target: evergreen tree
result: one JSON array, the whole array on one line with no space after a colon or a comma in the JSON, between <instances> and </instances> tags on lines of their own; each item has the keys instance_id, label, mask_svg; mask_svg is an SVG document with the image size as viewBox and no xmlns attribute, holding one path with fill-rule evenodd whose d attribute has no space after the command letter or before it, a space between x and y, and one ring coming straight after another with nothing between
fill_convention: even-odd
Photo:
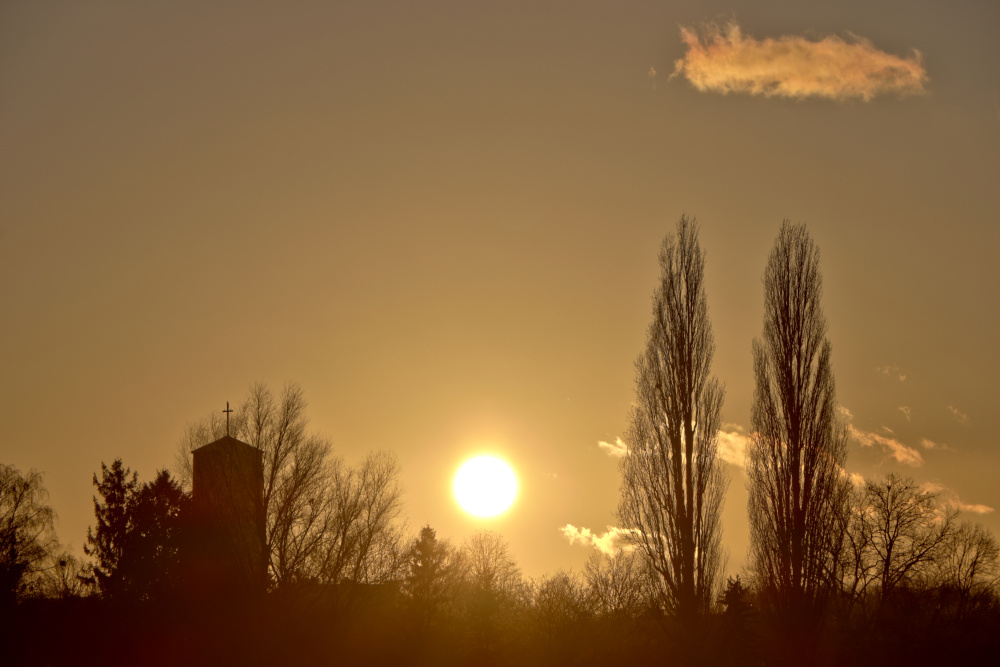
<instances>
[{"instance_id":1,"label":"evergreen tree","mask_svg":"<svg viewBox=\"0 0 1000 667\"><path fill-rule=\"evenodd\" d=\"M97 522L95 528L88 528L87 543L83 548L86 554L95 558L94 575L95 582L102 596L113 599L125 598L129 594L126 559L127 544L132 528L132 510L139 487L137 474L124 466L120 458L116 458L110 468L101 462L102 476L100 482L95 474L92 479L99 496L93 496L95 515Z\"/></svg>"},{"instance_id":2,"label":"evergreen tree","mask_svg":"<svg viewBox=\"0 0 1000 667\"><path fill-rule=\"evenodd\" d=\"M131 534L126 542L128 551L126 557L132 592L140 599L161 599L175 594L180 585L182 546L185 535L183 522L187 515L190 498L183 490L179 482L174 480L166 470L161 470L153 482L143 485L136 495L134 504L131 510Z\"/></svg>"},{"instance_id":3,"label":"evergreen tree","mask_svg":"<svg viewBox=\"0 0 1000 667\"><path fill-rule=\"evenodd\" d=\"M95 557L94 578L100 592L106 598L133 602L164 598L176 592L180 582L182 541L184 534L183 522L189 501L179 482L173 480L167 471L161 470L153 482L140 485L137 474L124 466L119 457L108 467L102 463L102 478L93 480L100 497L94 496L96 527L88 530L86 554Z\"/></svg>"},{"instance_id":4,"label":"evergreen tree","mask_svg":"<svg viewBox=\"0 0 1000 667\"><path fill-rule=\"evenodd\" d=\"M448 594L449 578L452 567L451 551L447 543L438 540L434 530L427 524L420 532L419 536L412 544L407 555L408 572L405 581L405 587L411 599L417 622L421 625L427 625L444 604Z\"/></svg>"}]
</instances>

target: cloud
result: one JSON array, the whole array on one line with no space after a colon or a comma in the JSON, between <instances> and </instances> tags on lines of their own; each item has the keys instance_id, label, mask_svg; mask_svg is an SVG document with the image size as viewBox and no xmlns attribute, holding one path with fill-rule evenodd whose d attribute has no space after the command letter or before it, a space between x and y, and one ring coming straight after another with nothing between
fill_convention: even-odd
<instances>
[{"instance_id":1,"label":"cloud","mask_svg":"<svg viewBox=\"0 0 1000 667\"><path fill-rule=\"evenodd\" d=\"M868 101L880 93L912 94L925 92L926 73L920 53L915 50L909 58L900 58L877 49L869 40L854 36L847 37L829 36L817 41L798 36L785 36L760 40L745 36L735 21L724 26L710 25L701 32L681 26L681 38L687 49L684 57L676 61L673 76L683 75L698 91L723 93L739 92L770 97L775 96L799 99L817 97L837 100L856 99Z\"/></svg>"},{"instance_id":2,"label":"cloud","mask_svg":"<svg viewBox=\"0 0 1000 667\"><path fill-rule=\"evenodd\" d=\"M919 452L896 439L872 432L858 430L853 424L848 424L847 428L850 435L864 446L871 447L877 444L882 447L885 451L897 461L906 465L919 466L923 464L923 459Z\"/></svg>"},{"instance_id":3,"label":"cloud","mask_svg":"<svg viewBox=\"0 0 1000 667\"><path fill-rule=\"evenodd\" d=\"M947 408L958 422L963 425L969 424L970 420L969 416L967 414L963 413L952 405L948 405Z\"/></svg>"},{"instance_id":4,"label":"cloud","mask_svg":"<svg viewBox=\"0 0 1000 667\"><path fill-rule=\"evenodd\" d=\"M910 421L912 413L911 408L906 406L901 406L897 409L903 413L907 421Z\"/></svg>"},{"instance_id":5,"label":"cloud","mask_svg":"<svg viewBox=\"0 0 1000 667\"><path fill-rule=\"evenodd\" d=\"M983 504L972 504L962 501L956 492L937 482L926 482L920 486L927 493L932 493L937 494L942 505L950 509L978 514L987 514L995 511L994 508Z\"/></svg>"},{"instance_id":6,"label":"cloud","mask_svg":"<svg viewBox=\"0 0 1000 667\"><path fill-rule=\"evenodd\" d=\"M956 495L951 506L961 511L979 514L987 514L993 512L995 508L982 504L970 504L962 502Z\"/></svg>"},{"instance_id":7,"label":"cloud","mask_svg":"<svg viewBox=\"0 0 1000 667\"><path fill-rule=\"evenodd\" d=\"M866 480L861 474L854 472L849 472L844 468L838 466L841 477L848 479L854 487L862 487L866 484Z\"/></svg>"},{"instance_id":8,"label":"cloud","mask_svg":"<svg viewBox=\"0 0 1000 667\"><path fill-rule=\"evenodd\" d=\"M728 463L742 467L745 465L745 454L748 442L748 437L741 426L734 424L726 424L718 432L717 450L719 458Z\"/></svg>"},{"instance_id":9,"label":"cloud","mask_svg":"<svg viewBox=\"0 0 1000 667\"><path fill-rule=\"evenodd\" d=\"M853 421L854 417L853 413L845 406L841 405L836 408L841 417L849 421Z\"/></svg>"},{"instance_id":10,"label":"cloud","mask_svg":"<svg viewBox=\"0 0 1000 667\"><path fill-rule=\"evenodd\" d=\"M599 441L597 445L611 456L619 458L626 456L629 452L627 444L618 436L613 444L605 441Z\"/></svg>"},{"instance_id":11,"label":"cloud","mask_svg":"<svg viewBox=\"0 0 1000 667\"><path fill-rule=\"evenodd\" d=\"M593 546L605 554L612 555L620 550L630 550L634 548L630 540L633 531L619 527L609 526L606 532L600 535L596 534L588 528L577 528L570 523L559 529L571 545L578 543L588 546Z\"/></svg>"}]
</instances>

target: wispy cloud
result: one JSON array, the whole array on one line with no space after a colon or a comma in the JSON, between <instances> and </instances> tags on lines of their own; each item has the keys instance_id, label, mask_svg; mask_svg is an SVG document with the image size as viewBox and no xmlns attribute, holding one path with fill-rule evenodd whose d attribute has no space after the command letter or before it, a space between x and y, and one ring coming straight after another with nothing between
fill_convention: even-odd
<instances>
[{"instance_id":1,"label":"wispy cloud","mask_svg":"<svg viewBox=\"0 0 1000 667\"><path fill-rule=\"evenodd\" d=\"M817 97L837 100L856 99L867 101L882 93L912 94L925 92L927 77L920 53L914 50L911 56L904 58L881 51L866 39L852 35L847 38L829 36L819 40L798 36L758 39L746 36L734 21L724 26L710 25L701 31L681 26L681 38L687 49L684 57L676 61L673 76L683 75L698 91L728 94L734 92L799 99Z\"/></svg>"},{"instance_id":2,"label":"wispy cloud","mask_svg":"<svg viewBox=\"0 0 1000 667\"><path fill-rule=\"evenodd\" d=\"M607 531L599 535L587 528L579 528L570 524L568 524L559 529L563 536L572 544L580 543L586 546L593 546L605 554L612 555L621 549L630 550L635 547L630 542L631 530L612 526L608 526Z\"/></svg>"},{"instance_id":3,"label":"wispy cloud","mask_svg":"<svg viewBox=\"0 0 1000 667\"><path fill-rule=\"evenodd\" d=\"M850 435L863 446L870 447L878 445L898 462L913 466L919 466L923 464L923 458L919 452L894 438L858 429L852 424L848 424L847 428Z\"/></svg>"},{"instance_id":4,"label":"wispy cloud","mask_svg":"<svg viewBox=\"0 0 1000 667\"><path fill-rule=\"evenodd\" d=\"M841 405L836 408L841 417L849 421L853 421L854 417L853 413L845 406Z\"/></svg>"},{"instance_id":5,"label":"wispy cloud","mask_svg":"<svg viewBox=\"0 0 1000 667\"><path fill-rule=\"evenodd\" d=\"M937 482L926 482L920 486L925 492L938 494L938 498L942 505L950 509L978 514L987 514L996 510L994 508L983 504L977 504L967 503L962 500L955 491Z\"/></svg>"},{"instance_id":6,"label":"wispy cloud","mask_svg":"<svg viewBox=\"0 0 1000 667\"><path fill-rule=\"evenodd\" d=\"M618 436L613 444L605 441L599 441L598 445L601 449L605 450L608 455L619 458L626 456L629 451L627 444Z\"/></svg>"},{"instance_id":7,"label":"wispy cloud","mask_svg":"<svg viewBox=\"0 0 1000 667\"><path fill-rule=\"evenodd\" d=\"M910 421L912 413L911 407L905 406L901 406L897 409L903 413L907 421Z\"/></svg>"},{"instance_id":8,"label":"wispy cloud","mask_svg":"<svg viewBox=\"0 0 1000 667\"><path fill-rule=\"evenodd\" d=\"M938 443L926 438L921 438L920 442L921 446L928 450L933 449L952 451L954 448L949 445L941 443Z\"/></svg>"},{"instance_id":9,"label":"wispy cloud","mask_svg":"<svg viewBox=\"0 0 1000 667\"><path fill-rule=\"evenodd\" d=\"M953 507L961 511L979 514L986 514L994 512L995 508L982 504L971 504L963 502L956 495L951 502Z\"/></svg>"},{"instance_id":10,"label":"wispy cloud","mask_svg":"<svg viewBox=\"0 0 1000 667\"><path fill-rule=\"evenodd\" d=\"M965 425L969 424L970 420L969 416L958 409L952 405L948 405L947 408L953 416L960 424Z\"/></svg>"}]
</instances>

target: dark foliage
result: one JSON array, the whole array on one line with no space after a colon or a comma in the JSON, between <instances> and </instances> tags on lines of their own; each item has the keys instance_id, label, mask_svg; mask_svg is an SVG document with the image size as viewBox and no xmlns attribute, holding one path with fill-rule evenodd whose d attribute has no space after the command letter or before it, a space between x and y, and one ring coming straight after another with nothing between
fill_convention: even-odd
<instances>
[{"instance_id":1,"label":"dark foliage","mask_svg":"<svg viewBox=\"0 0 1000 667\"><path fill-rule=\"evenodd\" d=\"M102 480L94 476L93 481L100 497L94 497L96 526L88 530L86 554L95 557L94 575L96 586L101 595L110 600L132 603L166 599L176 595L181 585L183 543L186 536L185 523L190 498L165 470L160 471L151 483L140 484L136 473L125 467L119 458L109 467L102 463Z\"/></svg>"}]
</instances>

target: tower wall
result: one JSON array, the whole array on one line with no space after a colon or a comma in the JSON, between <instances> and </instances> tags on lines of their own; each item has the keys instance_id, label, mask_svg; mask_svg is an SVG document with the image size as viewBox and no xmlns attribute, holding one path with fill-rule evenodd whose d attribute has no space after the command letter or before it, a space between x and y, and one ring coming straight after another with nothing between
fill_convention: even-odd
<instances>
[{"instance_id":1,"label":"tower wall","mask_svg":"<svg viewBox=\"0 0 1000 667\"><path fill-rule=\"evenodd\" d=\"M265 549L265 521L263 501L263 464L261 451L230 436L226 436L193 451L193 505L197 526L197 566L200 587L208 592L229 596L262 592L266 586L267 555Z\"/></svg>"}]
</instances>

